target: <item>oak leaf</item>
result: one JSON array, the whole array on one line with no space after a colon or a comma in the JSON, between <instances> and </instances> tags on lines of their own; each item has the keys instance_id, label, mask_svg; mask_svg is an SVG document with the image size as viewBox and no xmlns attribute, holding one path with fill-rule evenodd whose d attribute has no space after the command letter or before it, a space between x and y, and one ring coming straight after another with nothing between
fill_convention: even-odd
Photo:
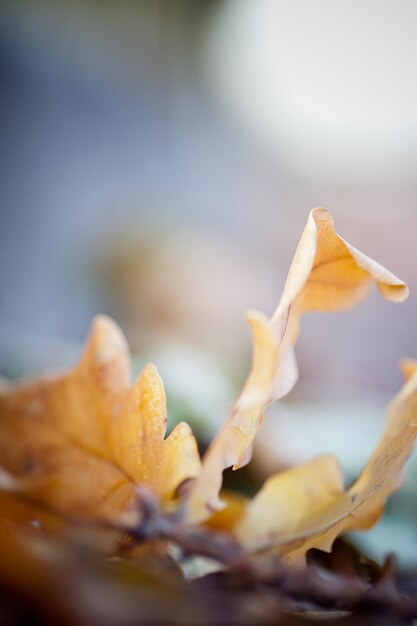
<instances>
[{"instance_id":1,"label":"oak leaf","mask_svg":"<svg viewBox=\"0 0 417 626\"><path fill-rule=\"evenodd\" d=\"M82 359L73 370L65 374L2 388L0 392L0 466L10 474L20 490L29 494L34 499L64 513L106 519L113 518L125 510L134 499L138 485L145 485L155 493L163 506L174 498L178 487L184 480L196 477L201 469L196 442L188 425L180 422L165 440L167 420L165 397L162 383L154 365L146 365L134 385L130 387L130 361L125 338L115 323L107 317L100 316L95 319Z\"/></svg>"},{"instance_id":2,"label":"oak leaf","mask_svg":"<svg viewBox=\"0 0 417 626\"><path fill-rule=\"evenodd\" d=\"M401 302L408 296L408 288L399 278L343 240L335 231L332 217L327 209L319 208L312 210L294 256L280 301L272 317L268 320L262 313L251 311L246 315L252 332L253 355L251 369L242 391L227 420L209 448L203 461L202 471L195 483L188 502L188 518L192 523L206 519L212 511L222 508L222 502L219 497L222 481L222 472L229 467L236 469L248 463L251 457L253 440L262 423L264 412L267 406L287 394L295 384L298 374L293 347L298 337L300 316L307 311L340 311L354 306L365 298L373 281L385 298L394 302Z\"/></svg>"},{"instance_id":3,"label":"oak leaf","mask_svg":"<svg viewBox=\"0 0 417 626\"><path fill-rule=\"evenodd\" d=\"M343 490L343 476L337 460L330 456L320 456L314 460L269 478L258 493L245 509L235 528L235 533L240 542L252 550L260 550L273 547L282 554L287 562L294 564L303 563L307 550L315 547L329 552L336 537L348 531L367 529L377 521L382 513L388 496L399 487L402 481L404 464L411 453L417 436L417 362L407 361L407 382L392 401L389 408L385 430L378 444L357 481L347 490Z\"/></svg>"}]
</instances>

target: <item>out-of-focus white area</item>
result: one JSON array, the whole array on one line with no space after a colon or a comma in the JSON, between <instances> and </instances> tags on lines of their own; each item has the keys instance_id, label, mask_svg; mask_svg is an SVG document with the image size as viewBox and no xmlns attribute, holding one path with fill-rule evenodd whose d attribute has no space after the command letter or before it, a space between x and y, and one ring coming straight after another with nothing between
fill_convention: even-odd
<instances>
[{"instance_id":1,"label":"out-of-focus white area","mask_svg":"<svg viewBox=\"0 0 417 626\"><path fill-rule=\"evenodd\" d=\"M355 388L348 389L344 388L329 390L324 388L320 390L310 390L309 397L292 402L284 401L269 409L269 415L258 436L256 445L259 452L256 458L262 473L266 476L283 467L297 464L318 454L334 454L339 460L346 476L346 481L351 481L358 475L375 446L382 431L382 419L384 415L388 398L382 394L358 392Z\"/></svg>"},{"instance_id":2,"label":"out-of-focus white area","mask_svg":"<svg viewBox=\"0 0 417 626\"><path fill-rule=\"evenodd\" d=\"M417 5L411 0L403 0L398 3L374 0L345 2L297 0L290 2L279 0L229 0L213 22L206 41L207 66L212 83L234 117L238 116L241 121L276 159L286 161L287 166L301 170L308 178L328 180L356 177L365 181L384 179L414 181L417 153L417 85L414 79L417 60L417 41L415 35ZM363 207L358 216L364 219L393 219L392 212L380 207L375 216ZM408 210L412 207L397 206L396 213Z\"/></svg>"}]
</instances>

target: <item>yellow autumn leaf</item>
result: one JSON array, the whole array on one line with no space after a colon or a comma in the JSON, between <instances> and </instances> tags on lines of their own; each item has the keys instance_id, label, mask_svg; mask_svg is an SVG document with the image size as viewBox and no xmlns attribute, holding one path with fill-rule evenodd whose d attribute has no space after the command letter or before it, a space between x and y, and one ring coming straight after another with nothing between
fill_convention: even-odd
<instances>
[{"instance_id":1,"label":"yellow autumn leaf","mask_svg":"<svg viewBox=\"0 0 417 626\"><path fill-rule=\"evenodd\" d=\"M412 451L417 435L417 361L412 372L409 360L408 380L402 389L393 399L389 408L385 431L358 480L347 490L343 490L343 477L337 460L333 457L323 456L270 478L247 506L235 528L235 534L239 541L251 550L259 550L274 547L282 554L287 562L294 564L303 564L307 550L315 547L329 552L336 537L348 531L366 529L373 525L380 518L388 496L401 485L404 464Z\"/></svg>"},{"instance_id":2,"label":"yellow autumn leaf","mask_svg":"<svg viewBox=\"0 0 417 626\"><path fill-rule=\"evenodd\" d=\"M408 288L399 278L343 240L335 231L332 217L328 209L319 208L312 210L294 256L280 301L275 312L269 321L262 313L251 311L246 315L252 332L253 353L251 370L242 391L225 424L211 444L205 456L201 473L195 483L188 502L187 516L192 523L204 520L212 511L223 507L219 497L222 481L222 472L229 467L236 469L248 463L251 457L253 440L262 423L264 411L269 404L287 394L295 384L298 375L293 346L297 339L300 318L303 313L310 311L339 311L352 307L365 298L373 281L385 298L394 302L402 302L408 295Z\"/></svg>"},{"instance_id":3,"label":"yellow autumn leaf","mask_svg":"<svg viewBox=\"0 0 417 626\"><path fill-rule=\"evenodd\" d=\"M200 463L196 442L188 425L181 422L165 440L167 420L165 397L162 383L154 366L146 365L134 385L130 387L130 361L125 338L115 323L107 317L101 316L95 319L84 353L78 365L69 373L26 383L1 387L0 393L0 467L10 473L21 491L61 512L107 519L125 510L134 499L138 485L145 485L155 493L162 505L175 497L177 487L185 480L198 476Z\"/></svg>"},{"instance_id":4,"label":"yellow autumn leaf","mask_svg":"<svg viewBox=\"0 0 417 626\"><path fill-rule=\"evenodd\" d=\"M241 494L229 491L222 491L221 494L222 500L225 504L224 508L214 512L205 522L204 526L210 529L223 531L232 532L245 511L249 499Z\"/></svg>"},{"instance_id":5,"label":"yellow autumn leaf","mask_svg":"<svg viewBox=\"0 0 417 626\"><path fill-rule=\"evenodd\" d=\"M417 370L417 360L411 359L403 359L400 363L400 368L405 380L408 381Z\"/></svg>"}]
</instances>

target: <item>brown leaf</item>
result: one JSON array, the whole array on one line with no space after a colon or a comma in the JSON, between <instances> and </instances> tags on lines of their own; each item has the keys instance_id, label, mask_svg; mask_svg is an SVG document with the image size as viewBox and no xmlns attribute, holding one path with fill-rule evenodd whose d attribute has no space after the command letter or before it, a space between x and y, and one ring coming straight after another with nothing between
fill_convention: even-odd
<instances>
[{"instance_id":1,"label":"brown leaf","mask_svg":"<svg viewBox=\"0 0 417 626\"><path fill-rule=\"evenodd\" d=\"M264 411L269 404L287 394L295 384L298 375L293 347L297 339L300 318L303 313L310 311L339 311L352 307L365 298L373 281L385 298L395 302L402 302L408 296L408 288L402 281L386 269L347 243L335 232L332 218L328 210L319 207L311 212L293 259L281 299L275 312L269 320L260 312L249 312L247 316L252 332L253 353L251 370L241 393L226 422L212 443L204 459L202 471L195 483L188 504L188 518L194 522L204 519L214 510L221 508L222 503L218 496L221 487L223 470L231 466L235 469L243 466L250 460L253 440L262 423Z\"/></svg>"},{"instance_id":2,"label":"brown leaf","mask_svg":"<svg viewBox=\"0 0 417 626\"><path fill-rule=\"evenodd\" d=\"M146 365L133 387L129 387L130 365L126 342L120 330L112 320L102 316L95 319L83 356L78 365L67 374L0 389L0 466L12 474L22 491L64 513L108 519L120 514L134 500L137 486L143 484L150 488L163 505L174 497L177 488L184 480L199 475L200 465L196 442L187 423L178 424L168 438L164 439L167 422L165 396L162 383L154 366Z\"/></svg>"},{"instance_id":3,"label":"brown leaf","mask_svg":"<svg viewBox=\"0 0 417 626\"><path fill-rule=\"evenodd\" d=\"M404 465L413 448L417 434L417 366L401 391L394 398L389 408L386 426L380 441L359 478L347 491L343 489L341 471L334 457L321 456L313 461L284 472L269 479L256 496L248 505L235 530L238 540L251 549L257 550L276 547L289 563L298 564L303 563L307 550L315 547L329 552L336 537L348 531L369 528L378 520L383 511L387 497L401 485Z\"/></svg>"}]
</instances>

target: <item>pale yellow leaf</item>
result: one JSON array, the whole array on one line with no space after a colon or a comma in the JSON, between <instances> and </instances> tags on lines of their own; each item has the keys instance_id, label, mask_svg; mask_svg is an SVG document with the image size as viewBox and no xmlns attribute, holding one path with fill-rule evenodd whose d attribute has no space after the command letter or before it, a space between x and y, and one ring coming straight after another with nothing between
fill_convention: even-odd
<instances>
[{"instance_id":1,"label":"pale yellow leaf","mask_svg":"<svg viewBox=\"0 0 417 626\"><path fill-rule=\"evenodd\" d=\"M385 430L380 441L359 478L348 490L344 490L339 466L333 458L324 456L270 478L246 508L235 529L235 533L240 542L251 549L260 550L274 547L282 554L288 563L303 564L307 550L314 547L329 551L336 537L348 531L366 529L373 525L381 515L388 497L401 483L404 465L413 448L417 434L417 367L390 405Z\"/></svg>"},{"instance_id":2,"label":"pale yellow leaf","mask_svg":"<svg viewBox=\"0 0 417 626\"><path fill-rule=\"evenodd\" d=\"M408 288L402 281L389 271L347 243L335 232L332 217L327 209L319 208L311 212L296 251L279 304L271 319L258 312L249 312L248 319L252 333L253 353L251 370L241 393L226 422L212 443L204 459L202 471L191 492L187 511L188 519L193 522L201 521L223 505L219 497L222 481L222 472L231 465L236 469L244 465L250 460L253 440L262 423L264 411L269 404L287 394L295 384L298 375L294 352L301 315L308 311L339 311L352 307L365 298L373 281L385 298L395 302L402 302L408 296Z\"/></svg>"},{"instance_id":3,"label":"pale yellow leaf","mask_svg":"<svg viewBox=\"0 0 417 626\"><path fill-rule=\"evenodd\" d=\"M78 365L67 374L1 388L0 393L0 466L18 480L19 489L63 512L110 519L123 511L134 501L138 485L145 485L154 492L163 505L175 497L177 487L185 480L196 477L201 469L196 443L189 426L181 422L165 440L167 421L165 395L162 383L154 366L146 365L133 387L129 386L130 364L126 342L120 330L112 320L102 316L95 319L84 353Z\"/></svg>"}]
</instances>

